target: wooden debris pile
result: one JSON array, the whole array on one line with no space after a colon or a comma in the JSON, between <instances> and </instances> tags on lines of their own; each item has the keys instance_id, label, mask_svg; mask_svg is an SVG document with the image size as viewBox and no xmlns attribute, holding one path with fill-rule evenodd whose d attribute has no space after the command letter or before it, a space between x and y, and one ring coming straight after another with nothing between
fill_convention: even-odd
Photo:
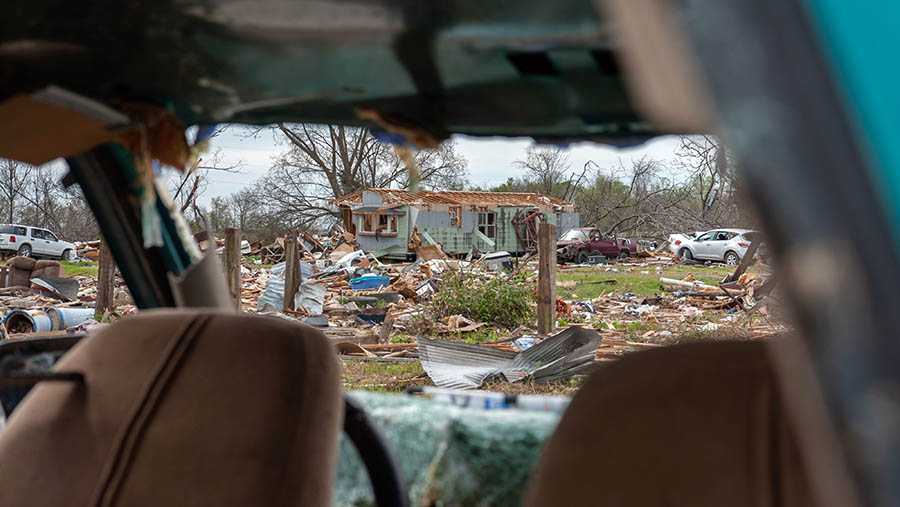
<instances>
[{"instance_id":1,"label":"wooden debris pile","mask_svg":"<svg viewBox=\"0 0 900 507\"><path fill-rule=\"evenodd\" d=\"M358 250L351 266L336 269L334 263L354 252L353 235L337 233L328 238L316 238L316 244L309 242L302 258L311 263L312 274L304 280L324 285L325 293L321 314L312 315L303 308L281 311L281 316L320 326L338 346L341 354L366 358L384 357L391 359L417 357L416 336L457 338L486 326L465 315L454 315L439 321L431 321L429 303L447 272L472 269L486 279L503 273L488 270L480 258L471 262L449 259L437 248L419 246L417 262L386 264ZM569 325L589 327L600 333L604 340L596 355L597 361L613 359L627 353L668 343L682 334L693 331L715 331L721 323L733 322L741 315L766 314L766 299L774 286L774 279L764 265L749 274L743 266L718 284L703 283L690 274L679 279L660 277L660 296L641 297L613 293L618 283L615 279L591 281L609 286L591 301L557 301L557 317ZM246 311L258 308L258 299L265 289L270 270L246 266L242 278L242 300ZM621 261L614 267L599 268L615 271L653 267L661 274L663 267L679 264L679 259L667 251ZM502 350L520 350L523 346L541 339L527 329L510 332L510 338L482 345ZM741 325L748 338L768 336L778 331L770 322ZM385 285L375 289L356 290L353 280L366 276L386 277ZM519 260L520 270L537 274L537 258ZM414 343L392 343L399 336ZM558 286L572 285L579 282L557 281ZM713 312L715 319L706 318L706 312Z\"/></svg>"}]
</instances>

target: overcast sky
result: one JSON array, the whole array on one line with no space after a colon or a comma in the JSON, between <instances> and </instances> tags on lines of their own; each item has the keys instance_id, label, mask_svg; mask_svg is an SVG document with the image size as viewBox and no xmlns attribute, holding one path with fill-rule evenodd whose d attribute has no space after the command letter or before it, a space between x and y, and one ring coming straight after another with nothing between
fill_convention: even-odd
<instances>
[{"instance_id":1,"label":"overcast sky","mask_svg":"<svg viewBox=\"0 0 900 507\"><path fill-rule=\"evenodd\" d=\"M211 152L221 147L222 162L225 166L240 163L240 174L210 171L209 177L210 183L200 202L205 206L212 197L226 195L239 190L266 173L271 166L273 157L288 148L285 144L279 144L269 131L260 134L254 138L248 138L242 128L232 126L211 140ZM454 136L459 152L467 159L470 181L475 185L490 186L502 183L509 177L519 175L519 171L513 166L513 162L524 158L526 149L534 142L526 138L480 138L464 136ZM601 167L616 167L621 163L628 165L631 160L646 156L660 160L670 160L675 158L674 152L679 144L678 138L669 136L657 138L637 147L621 149L595 143L583 142L570 145L566 150L572 163L572 170L581 169L585 163L592 160Z\"/></svg>"}]
</instances>

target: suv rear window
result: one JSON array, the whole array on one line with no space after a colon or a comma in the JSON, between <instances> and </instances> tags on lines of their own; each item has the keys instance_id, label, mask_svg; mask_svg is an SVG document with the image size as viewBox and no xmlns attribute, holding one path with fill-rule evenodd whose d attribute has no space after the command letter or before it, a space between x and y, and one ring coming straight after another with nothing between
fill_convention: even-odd
<instances>
[{"instance_id":1,"label":"suv rear window","mask_svg":"<svg viewBox=\"0 0 900 507\"><path fill-rule=\"evenodd\" d=\"M26 232L26 228L24 227L8 225L0 225L0 233L4 234L21 235L25 236Z\"/></svg>"}]
</instances>

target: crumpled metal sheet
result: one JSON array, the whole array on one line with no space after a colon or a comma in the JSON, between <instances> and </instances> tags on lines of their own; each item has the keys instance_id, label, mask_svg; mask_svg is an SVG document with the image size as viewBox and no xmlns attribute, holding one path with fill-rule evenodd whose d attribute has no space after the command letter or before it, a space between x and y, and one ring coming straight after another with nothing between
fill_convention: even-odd
<instances>
[{"instance_id":1,"label":"crumpled metal sheet","mask_svg":"<svg viewBox=\"0 0 900 507\"><path fill-rule=\"evenodd\" d=\"M480 387L486 380L500 375L509 382L516 382L530 376L536 381L543 382L566 377L581 371L593 362L594 353L601 341L601 337L594 331L578 327L571 327L520 353L503 351L483 346L444 340L418 339L418 345L421 364L436 386L457 389L472 389Z\"/></svg>"},{"instance_id":2,"label":"crumpled metal sheet","mask_svg":"<svg viewBox=\"0 0 900 507\"><path fill-rule=\"evenodd\" d=\"M440 387L459 389L473 389L479 387L489 376L499 374L501 369L508 364L516 357L517 353L453 341L418 338L418 345L421 364L435 384Z\"/></svg>"},{"instance_id":3,"label":"crumpled metal sheet","mask_svg":"<svg viewBox=\"0 0 900 507\"><path fill-rule=\"evenodd\" d=\"M546 376L538 373L547 373L551 371L556 374L565 372L570 368L575 368L583 363L586 355L588 362L592 362L594 353L600 344L601 338L595 331L580 327L574 326L568 328L521 352L515 358L502 372L507 381L514 382L522 379L529 375L534 375L536 381Z\"/></svg>"}]
</instances>

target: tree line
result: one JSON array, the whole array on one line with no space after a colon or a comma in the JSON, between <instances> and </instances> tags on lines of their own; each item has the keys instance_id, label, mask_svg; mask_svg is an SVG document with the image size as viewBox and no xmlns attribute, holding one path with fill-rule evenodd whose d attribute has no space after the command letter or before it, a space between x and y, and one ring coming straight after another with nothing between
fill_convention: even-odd
<instances>
[{"instance_id":1,"label":"tree line","mask_svg":"<svg viewBox=\"0 0 900 507\"><path fill-rule=\"evenodd\" d=\"M0 159L0 221L7 223L19 223L52 230L65 240L76 241L91 240L99 237L99 228L87 203L79 187L74 185L66 189L60 182L67 170L62 163L52 163L38 167L7 159Z\"/></svg>"},{"instance_id":2,"label":"tree line","mask_svg":"<svg viewBox=\"0 0 900 507\"><path fill-rule=\"evenodd\" d=\"M669 233L696 231L720 227L753 227L756 220L746 199L733 157L715 136L682 136L674 160L657 160L647 157L613 167L603 167L591 161L581 167L574 167L565 150L557 147L536 145L529 148L521 159L513 163L520 174L499 185L481 187L471 183L467 162L451 139L437 148L418 150L415 155L422 190L467 190L541 193L574 203L582 213L582 226L598 226L606 232L664 241ZM207 214L210 227L216 231L232 226L255 232L262 237L272 237L294 227L325 233L339 222L338 210L329 203L337 198L365 188L408 188L410 174L392 146L378 141L364 129L350 127L282 124L270 128L285 146L266 175L240 191L211 199Z\"/></svg>"},{"instance_id":3,"label":"tree line","mask_svg":"<svg viewBox=\"0 0 900 507\"><path fill-rule=\"evenodd\" d=\"M581 225L599 227L606 232L648 239L664 239L668 234L730 226L753 227L755 219L743 195L743 184L735 169L736 161L714 136L682 136L675 160L657 160L647 157L613 167L603 167L593 162L575 168L563 148L534 145L514 165L520 174L499 185L482 188L471 183L467 162L452 140L437 147L414 152L419 188L430 190L470 190L542 193L574 203L582 213ZM226 165L221 150L202 156L185 174L170 171L166 181L171 194L195 231L208 228L218 235L227 227L238 227L255 237L268 240L298 226L314 232L327 232L339 222L338 210L329 203L338 197L367 188L406 188L411 184L408 163L394 147L373 137L367 129L340 126L279 124L250 131L248 135L272 134L285 149L273 159L271 169L262 177L230 195L212 197L206 206L200 204L211 175L218 171L239 172L239 165ZM65 189L58 183L65 171L61 164L36 167L0 158L0 216L5 222L24 223L54 230L68 240L83 240L99 238L99 230L77 185Z\"/></svg>"}]
</instances>

